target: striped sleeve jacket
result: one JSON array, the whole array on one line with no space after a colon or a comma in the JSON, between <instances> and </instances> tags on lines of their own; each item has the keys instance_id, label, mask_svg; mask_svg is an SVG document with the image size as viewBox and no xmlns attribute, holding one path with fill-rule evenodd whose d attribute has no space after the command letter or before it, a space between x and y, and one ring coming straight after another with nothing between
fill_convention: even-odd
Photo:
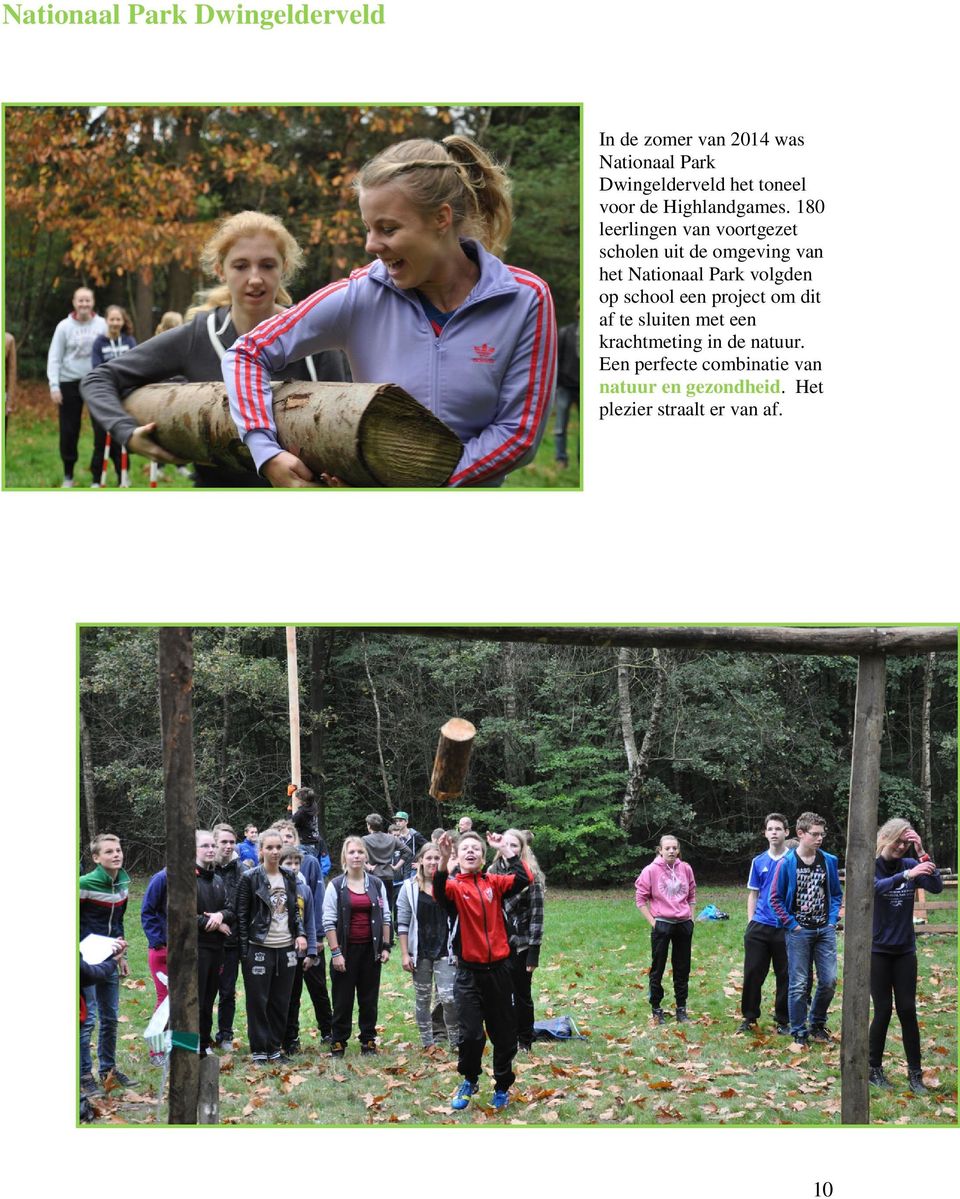
<instances>
[{"instance_id":1,"label":"striped sleeve jacket","mask_svg":"<svg viewBox=\"0 0 960 1199\"><path fill-rule=\"evenodd\" d=\"M555 384L557 339L552 297L546 284L530 272L501 263L477 243L466 240L461 245L480 267L480 279L437 336L415 293L397 288L379 260L316 292L292 308L258 326L235 343L222 362L233 417L258 469L279 452L269 382L289 361L319 350L341 348L347 353L354 381L398 384L445 423L463 442L463 453L447 485L499 485L507 473L532 459L543 431Z\"/></svg>"}]
</instances>

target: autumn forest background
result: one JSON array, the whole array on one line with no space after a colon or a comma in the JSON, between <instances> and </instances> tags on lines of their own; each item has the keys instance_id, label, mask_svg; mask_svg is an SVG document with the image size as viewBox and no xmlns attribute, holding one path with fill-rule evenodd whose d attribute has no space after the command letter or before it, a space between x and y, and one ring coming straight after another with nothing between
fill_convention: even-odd
<instances>
[{"instance_id":1,"label":"autumn forest background","mask_svg":"<svg viewBox=\"0 0 960 1199\"><path fill-rule=\"evenodd\" d=\"M471 106L342 107L310 106L5 107L5 209L6 329L17 337L20 377L44 378L47 349L54 325L69 312L72 292L81 284L96 289L98 311L115 302L131 312L138 341L151 335L163 310L185 311L203 280L198 268L198 253L220 218L245 208L263 209L282 218L306 251L306 266L292 289L295 300L368 261L351 180L361 164L393 141L416 136L440 138L456 131L474 136L504 164L513 180L517 222L506 258L541 274L551 284L560 323L573 319L579 289L580 149L578 106Z\"/></svg>"}]
</instances>

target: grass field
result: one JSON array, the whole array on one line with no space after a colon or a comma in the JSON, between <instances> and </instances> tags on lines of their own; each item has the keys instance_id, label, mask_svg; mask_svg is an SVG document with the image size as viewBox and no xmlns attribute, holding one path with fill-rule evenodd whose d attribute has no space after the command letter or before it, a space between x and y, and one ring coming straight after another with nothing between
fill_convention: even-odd
<instances>
[{"instance_id":1,"label":"grass field","mask_svg":"<svg viewBox=\"0 0 960 1199\"><path fill-rule=\"evenodd\" d=\"M10 417L4 445L4 487L9 488L57 489L62 483L62 468L58 451L58 432L56 411L49 400L46 384L33 381L20 384L16 411ZM580 485L579 454L579 407L572 409L568 440L571 465L565 469L555 464L552 422L548 426L534 462L509 476L504 486L508 489L577 489ZM92 478L89 468L94 436L85 410L73 491L90 490ZM130 460L131 489L149 489L149 462L135 454ZM190 489L193 483L169 465L160 474L157 490ZM111 467L107 490L118 489L116 477Z\"/></svg>"},{"instance_id":2,"label":"grass field","mask_svg":"<svg viewBox=\"0 0 960 1199\"><path fill-rule=\"evenodd\" d=\"M815 1047L791 1056L788 1038L776 1037L768 1011L759 1037L737 1037L745 914L742 888L702 888L697 903L715 902L731 920L696 924L689 1004L692 1024L652 1026L646 999L649 935L630 894L547 890L545 946L534 985L537 1015L573 1015L585 1040L535 1045L531 1053L517 1058L518 1082L509 1108L497 1115L488 1108L493 1083L487 1077L467 1112L451 1113L448 1104L459 1080L454 1056L443 1049L428 1057L420 1048L413 1019L412 987L396 954L384 971L380 1004L381 1048L378 1058L361 1058L355 1036L343 1060L331 1060L317 1037L307 996L301 1010L302 1053L294 1065L267 1071L252 1068L244 1038L221 1058L221 1123L249 1125L484 1125L490 1122L518 1125L819 1125L840 1123L839 1045ZM918 1006L929 1095L917 1098L908 1090L897 1021L891 1023L885 1066L895 1089L872 1099L871 1124L956 1125L957 1071L956 936L919 938L920 980ZM131 972L122 989L119 1067L138 1081L133 1093L112 1092L96 1125L154 1123L160 1070L150 1064L142 1034L155 1002L137 917L144 881L137 879L127 919ZM839 1032L841 988L832 1007L831 1028ZM245 1038L242 995L238 994L237 1035ZM763 998L772 1007L772 976ZM668 971L666 1009L673 1010Z\"/></svg>"}]
</instances>

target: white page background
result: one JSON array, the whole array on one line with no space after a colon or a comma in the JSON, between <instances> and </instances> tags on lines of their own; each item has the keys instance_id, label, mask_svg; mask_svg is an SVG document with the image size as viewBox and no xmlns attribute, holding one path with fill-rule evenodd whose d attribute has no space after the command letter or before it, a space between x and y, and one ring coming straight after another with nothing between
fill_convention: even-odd
<instances>
[{"instance_id":1,"label":"white page background","mask_svg":"<svg viewBox=\"0 0 960 1199\"><path fill-rule=\"evenodd\" d=\"M948 1185L956 1131L902 1130L897 1138L868 1130L630 1129L497 1131L307 1132L231 1130L228 1145L211 1133L128 1131L82 1142L73 1127L76 1006L68 941L74 929L75 622L501 622L956 621L956 304L955 21L945 3L688 3L683 5L495 3L439 6L418 0L388 0L382 29L0 29L4 98L9 102L584 102L584 492L577 494L167 494L0 494L5 545L6 647L4 790L17 844L31 847L29 899L9 908L3 1003L8 1042L3 1100L18 1155L52 1186L97 1185L159 1196L189 1185L436 1190L520 1186L532 1192L703 1195L726 1199L762 1185L789 1199L815 1199L815 1181L832 1180L834 1199L864 1196L885 1186ZM591 362L597 307L595 168L600 130L696 134L751 129L804 134L808 146L777 174L806 173L809 191L826 199L815 348L824 362L825 396L795 403L780 421L722 425L597 423L598 375ZM454 526L461 554L437 559ZM20 822L29 804L42 821Z\"/></svg>"}]
</instances>

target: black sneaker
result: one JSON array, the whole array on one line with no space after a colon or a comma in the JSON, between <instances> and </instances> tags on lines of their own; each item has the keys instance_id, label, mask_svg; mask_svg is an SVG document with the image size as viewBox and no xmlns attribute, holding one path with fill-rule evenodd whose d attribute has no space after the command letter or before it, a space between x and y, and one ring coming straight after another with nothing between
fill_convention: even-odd
<instances>
[{"instance_id":1,"label":"black sneaker","mask_svg":"<svg viewBox=\"0 0 960 1199\"><path fill-rule=\"evenodd\" d=\"M886 1077L883 1071L882 1067L870 1067L869 1072L869 1085L883 1089L892 1089L892 1085Z\"/></svg>"},{"instance_id":2,"label":"black sneaker","mask_svg":"<svg viewBox=\"0 0 960 1199\"><path fill-rule=\"evenodd\" d=\"M918 1069L908 1069L908 1079L910 1090L915 1094L926 1094L928 1090L923 1081L922 1070Z\"/></svg>"},{"instance_id":3,"label":"black sneaker","mask_svg":"<svg viewBox=\"0 0 960 1199\"><path fill-rule=\"evenodd\" d=\"M89 1096L101 1094L101 1089L98 1085L92 1074L81 1075L80 1082L80 1092L82 1096Z\"/></svg>"},{"instance_id":4,"label":"black sneaker","mask_svg":"<svg viewBox=\"0 0 960 1199\"><path fill-rule=\"evenodd\" d=\"M782 1036L787 1036L791 1035L791 1030L788 1024L778 1024L776 1026L776 1034Z\"/></svg>"},{"instance_id":5,"label":"black sneaker","mask_svg":"<svg viewBox=\"0 0 960 1199\"><path fill-rule=\"evenodd\" d=\"M289 1057L293 1057L301 1052L301 1046L299 1040L297 1040L283 1047L283 1053Z\"/></svg>"},{"instance_id":6,"label":"black sneaker","mask_svg":"<svg viewBox=\"0 0 960 1199\"><path fill-rule=\"evenodd\" d=\"M655 1024L662 1025L666 1023L668 1019L667 1013L660 1009L653 1009L651 1014Z\"/></svg>"},{"instance_id":7,"label":"black sneaker","mask_svg":"<svg viewBox=\"0 0 960 1199\"><path fill-rule=\"evenodd\" d=\"M748 1020L744 1019L738 1027L736 1031L738 1035L741 1034L756 1034L758 1030L756 1023Z\"/></svg>"},{"instance_id":8,"label":"black sneaker","mask_svg":"<svg viewBox=\"0 0 960 1199\"><path fill-rule=\"evenodd\" d=\"M113 1079L116 1085L126 1088L134 1087L135 1081L117 1068L111 1070L100 1074L100 1082L106 1087L109 1085L108 1080Z\"/></svg>"},{"instance_id":9,"label":"black sneaker","mask_svg":"<svg viewBox=\"0 0 960 1199\"><path fill-rule=\"evenodd\" d=\"M376 1042L373 1040L361 1043L361 1055L376 1055L378 1052Z\"/></svg>"},{"instance_id":10,"label":"black sneaker","mask_svg":"<svg viewBox=\"0 0 960 1199\"><path fill-rule=\"evenodd\" d=\"M821 1024L811 1026L809 1034L809 1040L816 1043L829 1044L833 1043L833 1038L825 1025Z\"/></svg>"},{"instance_id":11,"label":"black sneaker","mask_svg":"<svg viewBox=\"0 0 960 1199\"><path fill-rule=\"evenodd\" d=\"M330 1056L337 1058L344 1058L346 1047L345 1043L339 1042L332 1042L330 1049Z\"/></svg>"},{"instance_id":12,"label":"black sneaker","mask_svg":"<svg viewBox=\"0 0 960 1199\"><path fill-rule=\"evenodd\" d=\"M83 1095L80 1100L79 1109L79 1121L82 1123L90 1123L95 1120L96 1114L87 1097Z\"/></svg>"},{"instance_id":13,"label":"black sneaker","mask_svg":"<svg viewBox=\"0 0 960 1199\"><path fill-rule=\"evenodd\" d=\"M676 1009L676 1013L675 1018L677 1023L691 1022L691 1019L687 1012L686 1008L679 1005Z\"/></svg>"}]
</instances>

